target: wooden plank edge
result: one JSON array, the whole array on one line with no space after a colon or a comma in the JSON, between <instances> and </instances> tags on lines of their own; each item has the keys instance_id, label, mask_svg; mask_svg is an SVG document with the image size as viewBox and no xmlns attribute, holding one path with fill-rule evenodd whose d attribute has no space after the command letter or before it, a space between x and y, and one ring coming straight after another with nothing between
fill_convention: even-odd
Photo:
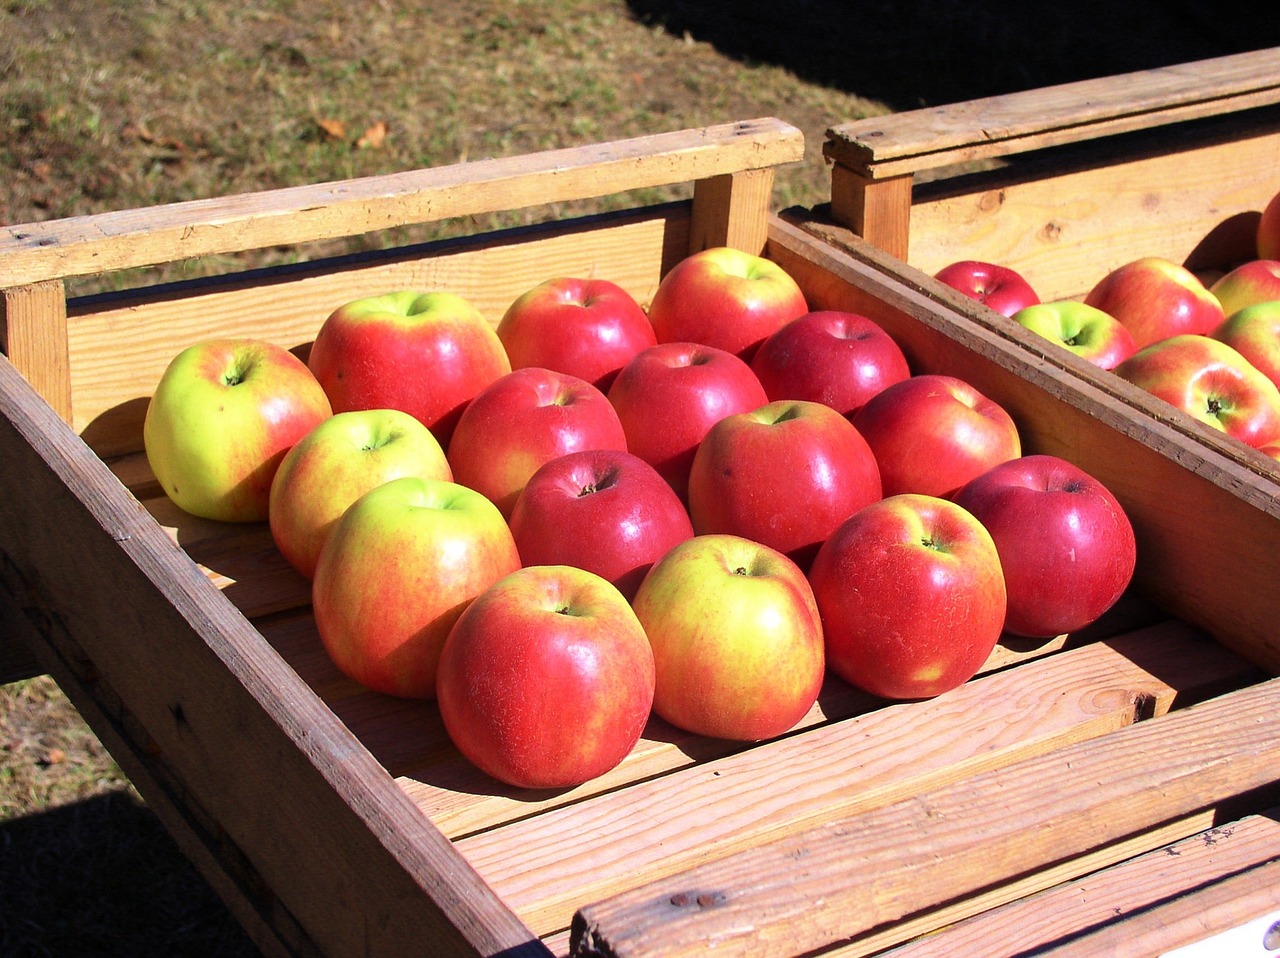
<instances>
[{"instance_id":1,"label":"wooden plank edge","mask_svg":"<svg viewBox=\"0 0 1280 958\"><path fill-rule=\"evenodd\" d=\"M11 594L25 596L22 609L43 641L74 647L137 720L131 744L222 827L322 947L339 951L351 938L377 940L379 954L417 954L423 941L433 941L446 953L545 956L546 951L398 789L385 771L176 546L6 360L0 360L0 483L0 571ZM336 893L345 901L343 917L327 902Z\"/></svg>"},{"instance_id":2,"label":"wooden plank edge","mask_svg":"<svg viewBox=\"0 0 1280 958\"><path fill-rule=\"evenodd\" d=\"M1280 737L1280 678L1144 723L926 792L877 810L737 854L578 910L571 935L575 956L687 955L713 947L721 955L779 956L823 948L1012 877L1030 873L1180 817L1250 793L1274 788Z\"/></svg>"},{"instance_id":3,"label":"wooden plank edge","mask_svg":"<svg viewBox=\"0 0 1280 958\"><path fill-rule=\"evenodd\" d=\"M407 225L700 180L716 176L799 161L803 158L803 133L777 118L761 118L583 146L342 181L176 203L154 208L104 213L0 228L0 285L11 286L176 261L181 259L350 236Z\"/></svg>"},{"instance_id":4,"label":"wooden plank edge","mask_svg":"<svg viewBox=\"0 0 1280 958\"><path fill-rule=\"evenodd\" d=\"M884 952L880 958L949 958L988 948L992 941L1013 942L1010 952L1025 954L1065 945L1109 925L1209 886L1280 857L1280 811L1274 809L1212 826L1186 837L954 923ZM849 948L840 948L832 958L853 958ZM1108 948L1086 953L1111 953Z\"/></svg>"},{"instance_id":5,"label":"wooden plank edge","mask_svg":"<svg viewBox=\"0 0 1280 958\"><path fill-rule=\"evenodd\" d=\"M946 104L942 106L866 118L832 126L826 132L824 156L871 179L902 175L962 160L993 157L1229 113L1280 102L1280 52L1263 50ZM926 139L895 136L895 128L919 126L929 132ZM1125 91L1122 100L1114 97L1116 89ZM1047 110L1046 101L1057 105Z\"/></svg>"}]
</instances>

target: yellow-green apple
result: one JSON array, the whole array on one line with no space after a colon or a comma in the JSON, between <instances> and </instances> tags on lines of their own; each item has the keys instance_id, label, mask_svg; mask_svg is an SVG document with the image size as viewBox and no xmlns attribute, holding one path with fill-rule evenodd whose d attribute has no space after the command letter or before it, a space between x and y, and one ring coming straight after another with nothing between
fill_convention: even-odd
<instances>
[{"instance_id":1,"label":"yellow-green apple","mask_svg":"<svg viewBox=\"0 0 1280 958\"><path fill-rule=\"evenodd\" d=\"M511 368L506 353L492 326L467 299L449 292L419 292L402 290L358 299L338 307L324 320L311 347L308 364L330 398L335 412L377 408L395 408L409 413L429 427L446 450L456 421L471 398Z\"/></svg>"},{"instance_id":2,"label":"yellow-green apple","mask_svg":"<svg viewBox=\"0 0 1280 958\"><path fill-rule=\"evenodd\" d=\"M1104 369L1110 370L1136 351L1137 345L1129 329L1113 317L1093 306L1072 299L1031 305L1011 315L1011 320Z\"/></svg>"},{"instance_id":3,"label":"yellow-green apple","mask_svg":"<svg viewBox=\"0 0 1280 958\"><path fill-rule=\"evenodd\" d=\"M204 518L236 522L262 521L268 518L270 489L277 469L288 450L316 425L331 415L331 406L320 384L301 360L281 346L256 339L228 338L199 342L180 351L166 367L149 402L144 421L143 440L148 463L167 496L182 510Z\"/></svg>"},{"instance_id":4,"label":"yellow-green apple","mask_svg":"<svg viewBox=\"0 0 1280 958\"><path fill-rule=\"evenodd\" d=\"M337 413L318 424L291 448L282 461L271 486L268 518L272 537L282 555L303 577L312 578L321 545L346 508L364 493L386 481L404 476L449 480L453 477L444 452L430 430L410 414L392 408Z\"/></svg>"},{"instance_id":5,"label":"yellow-green apple","mask_svg":"<svg viewBox=\"0 0 1280 958\"><path fill-rule=\"evenodd\" d=\"M331 660L343 674L374 691L407 698L434 698L440 650L459 615L476 596L521 565L510 529L495 505L479 493L453 482L409 476L390 480L364 493L346 509L322 546L312 583L313 612L319 636Z\"/></svg>"},{"instance_id":6,"label":"yellow-green apple","mask_svg":"<svg viewBox=\"0 0 1280 958\"><path fill-rule=\"evenodd\" d=\"M544 463L533 473L515 501L509 523L524 565L571 565L596 573L611 582L630 601L651 565L671 548L694 534L688 511L669 484L644 460L625 450L599 449L571 452Z\"/></svg>"},{"instance_id":7,"label":"yellow-green apple","mask_svg":"<svg viewBox=\"0 0 1280 958\"><path fill-rule=\"evenodd\" d=\"M1034 288L1019 272L1006 265L974 260L963 260L948 264L935 274L935 279L983 304L1008 318L1020 310L1039 303L1040 299Z\"/></svg>"},{"instance_id":8,"label":"yellow-green apple","mask_svg":"<svg viewBox=\"0 0 1280 958\"><path fill-rule=\"evenodd\" d=\"M951 500L979 520L994 540L1004 575L1007 597L1005 632L1030 637L1050 637L1076 631L1093 623L1119 599L1132 579L1136 561L1135 533L1119 501L1104 484L1076 465L1052 455L1029 455L999 465L966 484Z\"/></svg>"},{"instance_id":9,"label":"yellow-green apple","mask_svg":"<svg viewBox=\"0 0 1280 958\"><path fill-rule=\"evenodd\" d=\"M790 321L809 311L800 286L781 266L765 257L730 247L713 247L693 254L680 261L662 278L647 310L659 343L693 342L725 349L749 363L757 347L765 338Z\"/></svg>"},{"instance_id":10,"label":"yellow-green apple","mask_svg":"<svg viewBox=\"0 0 1280 958\"><path fill-rule=\"evenodd\" d=\"M484 772L507 785L529 789L565 789L587 782L615 768L635 746L649 718L655 687L654 655L641 624L621 593L604 578L574 566L527 566L497 581L472 601L451 629L441 654L437 682L437 703L446 731L461 753Z\"/></svg>"},{"instance_id":11,"label":"yellow-green apple","mask_svg":"<svg viewBox=\"0 0 1280 958\"><path fill-rule=\"evenodd\" d=\"M912 493L946 497L975 476L1001 462L1018 457L1021 453L1020 434L1008 411L967 382L951 375L921 374L885 388L860 409L852 421L872 449L878 463L884 496Z\"/></svg>"},{"instance_id":12,"label":"yellow-green apple","mask_svg":"<svg viewBox=\"0 0 1280 958\"><path fill-rule=\"evenodd\" d=\"M712 425L726 415L752 410L768 402L764 389L748 364L734 353L716 347L686 342L661 343L640 352L620 371L606 395L617 412L626 436L626 448L653 466L684 502L686 498L689 471L698 445Z\"/></svg>"},{"instance_id":13,"label":"yellow-green apple","mask_svg":"<svg viewBox=\"0 0 1280 958\"><path fill-rule=\"evenodd\" d=\"M1222 341L1206 336L1188 334L1160 341L1140 350L1114 370L1117 375L1214 428L1255 447L1280 439L1280 392L1266 375L1254 367L1236 350Z\"/></svg>"},{"instance_id":14,"label":"yellow-green apple","mask_svg":"<svg viewBox=\"0 0 1280 958\"><path fill-rule=\"evenodd\" d=\"M982 667L1000 637L1006 612L1006 589L998 551L990 534L974 516L950 500L925 495L901 494L872 503L847 519L820 548L808 575L821 616L830 672L873 694L887 699L921 699L935 696L962 685Z\"/></svg>"},{"instance_id":15,"label":"yellow-green apple","mask_svg":"<svg viewBox=\"0 0 1280 958\"><path fill-rule=\"evenodd\" d=\"M850 421L830 406L806 400L778 400L751 411L727 416L713 425L696 450L688 484L688 507L695 534L728 533L754 540L780 551L805 570L823 541L847 516L881 497L880 471L870 447Z\"/></svg>"},{"instance_id":16,"label":"yellow-green apple","mask_svg":"<svg viewBox=\"0 0 1280 958\"><path fill-rule=\"evenodd\" d=\"M822 402L849 417L883 387L907 378L910 374L908 363L900 347L882 327L867 317L846 311L817 310L794 319L765 339L754 354L751 365L770 400L790 399Z\"/></svg>"},{"instance_id":17,"label":"yellow-green apple","mask_svg":"<svg viewBox=\"0 0 1280 958\"><path fill-rule=\"evenodd\" d=\"M1206 334L1224 320L1223 306L1191 270L1163 257L1146 256L1117 267L1103 276L1085 296L1084 303L1097 308L1113 317L1129 329L1139 349L1153 342L1181 334Z\"/></svg>"},{"instance_id":18,"label":"yellow-green apple","mask_svg":"<svg viewBox=\"0 0 1280 958\"><path fill-rule=\"evenodd\" d=\"M645 311L625 289L610 281L599 278L557 277L536 285L512 302L495 328L513 368L533 366L547 368L581 377L606 393L619 369L640 350L656 344L656 335Z\"/></svg>"},{"instance_id":19,"label":"yellow-green apple","mask_svg":"<svg viewBox=\"0 0 1280 958\"><path fill-rule=\"evenodd\" d=\"M696 536L679 544L658 560L644 579L632 603L653 648L657 673L653 712L674 726L696 734L738 741L757 741L778 736L795 726L815 703L825 672L822 626L812 592L800 568L782 553L754 541L725 533Z\"/></svg>"},{"instance_id":20,"label":"yellow-green apple","mask_svg":"<svg viewBox=\"0 0 1280 958\"><path fill-rule=\"evenodd\" d=\"M1280 388L1280 300L1270 300L1245 307L1228 316L1210 335L1232 347Z\"/></svg>"},{"instance_id":21,"label":"yellow-green apple","mask_svg":"<svg viewBox=\"0 0 1280 958\"><path fill-rule=\"evenodd\" d=\"M1268 301L1280 300L1280 260L1258 259L1248 261L1233 268L1212 283L1210 289L1219 301L1226 316L1232 315L1245 307Z\"/></svg>"},{"instance_id":22,"label":"yellow-green apple","mask_svg":"<svg viewBox=\"0 0 1280 958\"><path fill-rule=\"evenodd\" d=\"M1257 259L1280 261L1280 192L1277 192L1265 205L1256 228L1256 249Z\"/></svg>"},{"instance_id":23,"label":"yellow-green apple","mask_svg":"<svg viewBox=\"0 0 1280 958\"><path fill-rule=\"evenodd\" d=\"M541 367L523 367L504 375L477 394L460 416L447 450L454 480L487 495L506 518L529 477L545 462L567 453L589 449L626 449L626 436L617 412L602 391L582 378Z\"/></svg>"}]
</instances>

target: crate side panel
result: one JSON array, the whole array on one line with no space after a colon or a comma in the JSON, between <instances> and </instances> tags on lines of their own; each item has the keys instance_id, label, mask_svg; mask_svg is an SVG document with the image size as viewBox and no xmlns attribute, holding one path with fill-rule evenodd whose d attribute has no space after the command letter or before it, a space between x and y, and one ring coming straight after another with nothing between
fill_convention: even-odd
<instances>
[{"instance_id":1,"label":"crate side panel","mask_svg":"<svg viewBox=\"0 0 1280 958\"><path fill-rule=\"evenodd\" d=\"M999 185L989 184L975 192L950 194L936 187L937 199L922 198L912 207L908 262L931 275L950 262L971 259L1000 263L1022 272L1045 301L1081 296L1110 269L1145 256L1161 256L1213 276L1243 258L1251 258L1253 234L1260 211L1280 187L1280 132L1272 132L1184 151L1148 156L1123 164L1101 166Z\"/></svg>"}]
</instances>

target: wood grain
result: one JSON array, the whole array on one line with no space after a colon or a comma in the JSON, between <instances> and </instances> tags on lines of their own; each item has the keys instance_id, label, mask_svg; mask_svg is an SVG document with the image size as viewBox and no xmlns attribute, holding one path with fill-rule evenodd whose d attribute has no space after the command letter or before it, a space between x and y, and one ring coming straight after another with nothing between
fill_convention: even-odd
<instances>
[{"instance_id":1,"label":"wood grain","mask_svg":"<svg viewBox=\"0 0 1280 958\"><path fill-rule=\"evenodd\" d=\"M838 124L828 132L825 155L873 179L893 177L942 166L1074 142L1239 111L1280 102L1280 50L1271 49L1046 87Z\"/></svg>"},{"instance_id":2,"label":"wood grain","mask_svg":"<svg viewBox=\"0 0 1280 958\"><path fill-rule=\"evenodd\" d=\"M1027 873L1271 783L1280 750L1280 680L1272 680L1163 717L930 790L870 812L834 822L697 867L582 909L574 919L574 953L618 956L702 954L711 945L719 955L791 955L826 946L990 885L995 877Z\"/></svg>"}]
</instances>

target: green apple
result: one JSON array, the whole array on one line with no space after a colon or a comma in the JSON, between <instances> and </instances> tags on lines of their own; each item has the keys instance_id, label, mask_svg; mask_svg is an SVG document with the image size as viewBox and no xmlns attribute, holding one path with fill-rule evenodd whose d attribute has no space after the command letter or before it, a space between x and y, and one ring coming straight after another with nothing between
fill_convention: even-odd
<instances>
[{"instance_id":1,"label":"green apple","mask_svg":"<svg viewBox=\"0 0 1280 958\"><path fill-rule=\"evenodd\" d=\"M641 583L632 603L654 649L656 676L654 712L673 725L696 734L741 741L763 740L782 734L797 724L815 703L825 672L822 625L810 586L797 564L775 549L740 536L716 533L696 536L676 545L655 563Z\"/></svg>"},{"instance_id":2,"label":"green apple","mask_svg":"<svg viewBox=\"0 0 1280 958\"><path fill-rule=\"evenodd\" d=\"M347 507L363 494L376 486L404 475L451 481L453 477L445 453L429 429L412 415L393 408L337 413L316 426L286 453L273 480L269 503L269 523L273 539L285 559L301 574L311 579L323 541Z\"/></svg>"},{"instance_id":3,"label":"green apple","mask_svg":"<svg viewBox=\"0 0 1280 958\"><path fill-rule=\"evenodd\" d=\"M167 366L148 405L143 432L145 453L152 470L167 496L184 511L204 518L238 522L262 521L268 518L270 490L276 471L288 450L313 428L332 414L325 392L303 362L281 346L255 339L227 338L201 342L183 349Z\"/></svg>"},{"instance_id":4,"label":"green apple","mask_svg":"<svg viewBox=\"0 0 1280 958\"><path fill-rule=\"evenodd\" d=\"M1137 350L1136 343L1129 329L1112 316L1095 307L1077 301L1065 300L1027 306L1011 316L1013 321L1104 369L1110 370Z\"/></svg>"},{"instance_id":5,"label":"green apple","mask_svg":"<svg viewBox=\"0 0 1280 958\"><path fill-rule=\"evenodd\" d=\"M440 652L452 626L470 602L492 584L520 567L519 554L508 526L495 505L479 493L453 482L409 476L388 481L363 494L344 512L321 548L312 584L313 612L321 641L333 662L345 675L375 691L407 698L434 698Z\"/></svg>"}]
</instances>

